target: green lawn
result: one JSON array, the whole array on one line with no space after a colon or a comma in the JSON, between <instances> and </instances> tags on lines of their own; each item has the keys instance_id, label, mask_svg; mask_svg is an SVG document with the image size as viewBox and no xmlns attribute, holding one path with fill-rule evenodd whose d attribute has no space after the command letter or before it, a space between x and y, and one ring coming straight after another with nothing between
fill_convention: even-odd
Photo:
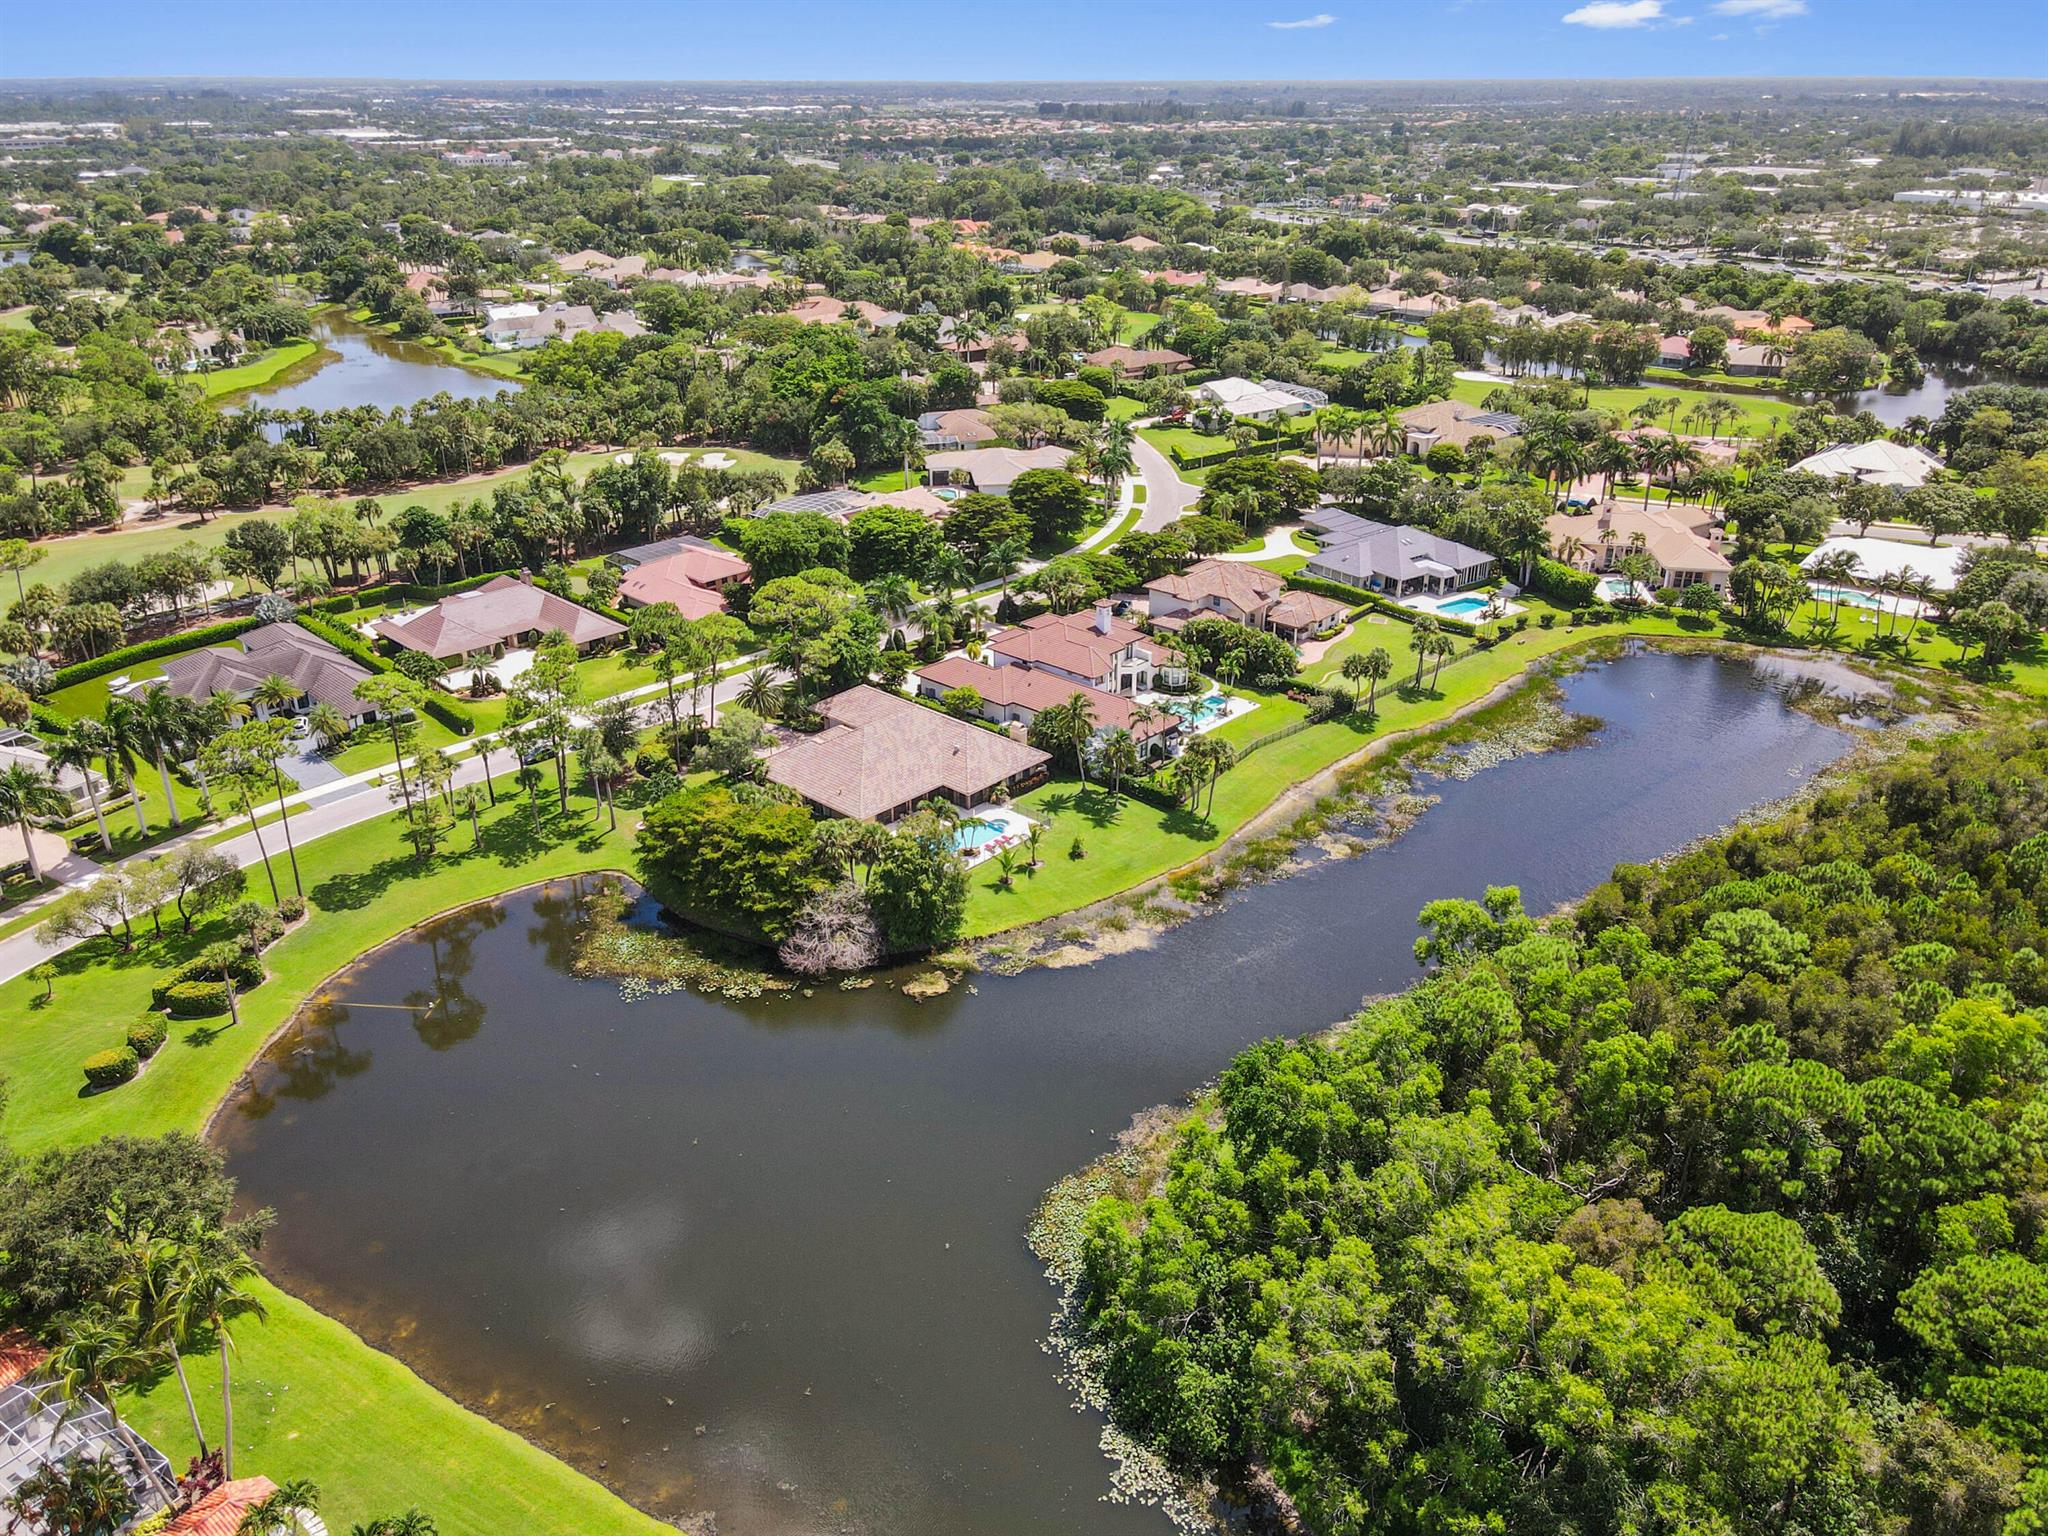
<instances>
[{"instance_id":1,"label":"green lawn","mask_svg":"<svg viewBox=\"0 0 2048 1536\"><path fill-rule=\"evenodd\" d=\"M321 349L315 341L304 339L252 355L233 367L207 371L198 375L205 397L215 399L267 384L289 369L315 356Z\"/></svg>"},{"instance_id":2,"label":"green lawn","mask_svg":"<svg viewBox=\"0 0 2048 1536\"><path fill-rule=\"evenodd\" d=\"M608 832L585 797L573 797L570 817L532 825L527 808L508 797L486 819L484 848L472 853L466 828L451 836L448 853L423 866L403 850L388 817L304 845L298 854L314 914L264 956L272 978L244 998L239 1027L220 1020L174 1025L172 1038L139 1079L107 1093L83 1096L82 1059L116 1042L147 1003L150 983L222 934L219 922L141 942L125 955L99 940L57 956L54 997L44 1004L40 985L23 977L0 987L0 1070L13 1088L4 1131L18 1153L108 1136L198 1129L265 1040L322 979L369 948L435 913L547 877L626 864L626 843ZM664 1529L561 1463L466 1411L332 1322L267 1286L261 1288L273 1321L238 1334L237 1451L243 1467L278 1478L305 1474L322 1485L325 1516L335 1530L416 1503L433 1514L445 1536L498 1536L517 1530L654 1536ZM138 1423L179 1465L190 1448L182 1402L172 1381L130 1405ZM194 1361L195 1386L205 1403L205 1362Z\"/></svg>"},{"instance_id":3,"label":"green lawn","mask_svg":"<svg viewBox=\"0 0 2048 1536\"><path fill-rule=\"evenodd\" d=\"M32 306L24 305L6 309L0 309L0 330L13 330L28 331L34 329L31 319Z\"/></svg>"},{"instance_id":4,"label":"green lawn","mask_svg":"<svg viewBox=\"0 0 2048 1536\"><path fill-rule=\"evenodd\" d=\"M1676 395L1682 402L1677 425L1679 432L1690 432L1683 416L1693 405L1714 398L1728 399L1742 411L1742 416L1720 430L1723 435L1764 436L1771 421L1788 422L1798 407L1787 401L1722 390L1702 389L1673 390L1642 385L1630 387L1595 386L1590 393L1590 408L1626 416L1647 399L1662 402ZM1505 387L1502 382L1459 379L1453 381L1450 397L1476 406L1496 389ZM1660 424L1671 425L1668 419L1660 418Z\"/></svg>"},{"instance_id":5,"label":"green lawn","mask_svg":"<svg viewBox=\"0 0 2048 1536\"><path fill-rule=\"evenodd\" d=\"M1208 853L1290 787L1391 733L1424 727L1475 700L1545 655L1585 640L1598 631L1533 628L1489 651L1466 650L1445 665L1434 688L1382 690L1377 721L1357 716L1313 726L1260 749L1223 774L1206 818L1184 808L1169 810L1130 797L1116 803L1096 787L1084 791L1072 780L1057 780L1016 800L1019 812L1047 824L1040 851L1043 867L1031 874L1019 873L1011 890L1001 889L993 862L972 870L965 930L974 938L1069 911L1168 873ZM1303 717L1301 705L1243 690L1263 700L1260 710L1220 727L1222 738L1237 745ZM1413 673L1405 625L1360 625L1355 648L1384 645L1395 654L1397 683ZM1313 672L1318 676L1337 670L1346 638ZM1070 845L1078 835L1086 856L1070 858Z\"/></svg>"},{"instance_id":6,"label":"green lawn","mask_svg":"<svg viewBox=\"0 0 2048 1536\"><path fill-rule=\"evenodd\" d=\"M1144 401L1128 396L1118 396L1107 402L1105 413L1109 420L1128 421L1147 414L1151 408Z\"/></svg>"}]
</instances>

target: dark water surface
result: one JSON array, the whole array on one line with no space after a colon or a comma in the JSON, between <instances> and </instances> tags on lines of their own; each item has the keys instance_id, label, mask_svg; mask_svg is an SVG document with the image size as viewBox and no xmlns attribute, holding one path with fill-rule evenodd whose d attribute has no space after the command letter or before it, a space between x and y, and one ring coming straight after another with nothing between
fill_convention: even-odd
<instances>
[{"instance_id":1,"label":"dark water surface","mask_svg":"<svg viewBox=\"0 0 2048 1536\"><path fill-rule=\"evenodd\" d=\"M486 398L502 390L517 392L520 382L464 368L429 347L391 337L332 311L314 318L311 335L323 350L268 384L227 398L229 407L255 406L275 410L337 410L369 405L385 410L410 406L444 392L458 399Z\"/></svg>"},{"instance_id":2,"label":"dark water surface","mask_svg":"<svg viewBox=\"0 0 2048 1536\"><path fill-rule=\"evenodd\" d=\"M1534 911L1583 894L1617 861L1656 857L1793 788L1848 746L1739 662L1650 652L1594 667L1564 683L1570 706L1608 722L1586 746L1510 762L1437 787L1443 800L1394 845L1249 892L1140 952L1077 969L992 978L919 1007L884 987L736 1003L684 994L623 1003L615 986L566 975L579 886L563 880L459 913L383 949L337 979L299 1033L281 1039L220 1125L244 1198L281 1214L264 1262L282 1283L660 1515L715 1510L723 1533L1161 1533L1156 1511L1101 1503L1110 1469L1040 1346L1055 1300L1022 1236L1043 1190L1104 1150L1136 1110L1185 1095L1254 1039L1315 1029L1414 979L1414 913L1427 900L1517 882Z\"/></svg>"}]
</instances>

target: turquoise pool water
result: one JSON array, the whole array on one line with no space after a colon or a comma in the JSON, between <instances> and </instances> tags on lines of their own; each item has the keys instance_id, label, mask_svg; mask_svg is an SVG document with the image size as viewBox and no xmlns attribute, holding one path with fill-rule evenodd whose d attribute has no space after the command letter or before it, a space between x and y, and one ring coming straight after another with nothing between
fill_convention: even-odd
<instances>
[{"instance_id":1,"label":"turquoise pool water","mask_svg":"<svg viewBox=\"0 0 2048 1536\"><path fill-rule=\"evenodd\" d=\"M1883 611L1883 601L1872 594L1856 589L1816 585L1811 587L1813 597L1819 602Z\"/></svg>"},{"instance_id":2,"label":"turquoise pool water","mask_svg":"<svg viewBox=\"0 0 2048 1536\"><path fill-rule=\"evenodd\" d=\"M968 823L957 828L953 839L955 850L962 853L970 853L1003 836L1012 829L997 823Z\"/></svg>"},{"instance_id":3,"label":"turquoise pool water","mask_svg":"<svg viewBox=\"0 0 2048 1536\"><path fill-rule=\"evenodd\" d=\"M1462 596L1439 602L1436 606L1438 612L1458 619L1469 620L1482 615L1489 606L1489 599L1476 596Z\"/></svg>"},{"instance_id":4,"label":"turquoise pool water","mask_svg":"<svg viewBox=\"0 0 2048 1536\"><path fill-rule=\"evenodd\" d=\"M1208 694L1196 699L1176 699L1168 701L1163 707L1182 718L1189 727L1198 727L1226 716L1228 708L1226 697L1220 694Z\"/></svg>"}]
</instances>

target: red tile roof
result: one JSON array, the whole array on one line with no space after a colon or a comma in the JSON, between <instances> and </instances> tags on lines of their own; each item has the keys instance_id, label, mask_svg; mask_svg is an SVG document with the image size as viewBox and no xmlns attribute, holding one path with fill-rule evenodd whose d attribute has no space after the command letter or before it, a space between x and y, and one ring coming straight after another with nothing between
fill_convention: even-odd
<instances>
[{"instance_id":1,"label":"red tile roof","mask_svg":"<svg viewBox=\"0 0 2048 1536\"><path fill-rule=\"evenodd\" d=\"M1130 730L1137 739L1144 740L1173 729L1180 721L1172 713L1160 711L1142 725L1134 724L1135 705L1130 698L1109 693L1026 665L989 666L960 657L949 657L916 668L917 675L942 690L971 686L987 703L1037 711L1064 704L1077 694L1084 696L1093 708L1098 728Z\"/></svg>"},{"instance_id":2,"label":"red tile roof","mask_svg":"<svg viewBox=\"0 0 2048 1536\"><path fill-rule=\"evenodd\" d=\"M520 635L563 629L578 646L625 633L625 626L515 577L500 577L470 591L446 597L421 614L402 623L387 618L376 622L374 631L402 646L441 659L488 648Z\"/></svg>"},{"instance_id":3,"label":"red tile roof","mask_svg":"<svg viewBox=\"0 0 2048 1536\"><path fill-rule=\"evenodd\" d=\"M0 1388L11 1386L25 1379L37 1370L47 1356L47 1351L24 1331L17 1329L0 1330Z\"/></svg>"},{"instance_id":4,"label":"red tile roof","mask_svg":"<svg viewBox=\"0 0 2048 1536\"><path fill-rule=\"evenodd\" d=\"M862 685L822 701L817 709L830 723L824 731L802 738L767 758L767 776L835 814L855 818L874 818L948 790L969 803L983 799L991 788L1047 762L1048 754L977 725L962 722L898 695Z\"/></svg>"},{"instance_id":5,"label":"red tile roof","mask_svg":"<svg viewBox=\"0 0 2048 1536\"><path fill-rule=\"evenodd\" d=\"M268 1477L258 1476L227 1483L200 1498L187 1510L173 1519L163 1530L163 1536L236 1536L237 1527L248 1510L276 1491L276 1486Z\"/></svg>"},{"instance_id":6,"label":"red tile roof","mask_svg":"<svg viewBox=\"0 0 2048 1536\"><path fill-rule=\"evenodd\" d=\"M685 618L695 619L727 611L727 601L720 592L691 580L686 573L689 563L689 552L639 565L625 576L620 587L621 600L644 605L666 602L673 603Z\"/></svg>"}]
</instances>

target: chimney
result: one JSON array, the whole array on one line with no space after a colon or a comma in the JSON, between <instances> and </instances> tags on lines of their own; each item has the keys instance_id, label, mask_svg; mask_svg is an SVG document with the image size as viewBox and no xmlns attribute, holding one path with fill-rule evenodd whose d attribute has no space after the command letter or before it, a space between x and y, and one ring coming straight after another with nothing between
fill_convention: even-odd
<instances>
[{"instance_id":1,"label":"chimney","mask_svg":"<svg viewBox=\"0 0 2048 1536\"><path fill-rule=\"evenodd\" d=\"M532 575L529 568L522 566L517 573L517 579L523 584L532 585Z\"/></svg>"},{"instance_id":2,"label":"chimney","mask_svg":"<svg viewBox=\"0 0 2048 1536\"><path fill-rule=\"evenodd\" d=\"M1111 622L1111 605L1106 602L1099 602L1095 605L1094 614L1094 627L1097 633L1106 635L1110 632Z\"/></svg>"}]
</instances>

